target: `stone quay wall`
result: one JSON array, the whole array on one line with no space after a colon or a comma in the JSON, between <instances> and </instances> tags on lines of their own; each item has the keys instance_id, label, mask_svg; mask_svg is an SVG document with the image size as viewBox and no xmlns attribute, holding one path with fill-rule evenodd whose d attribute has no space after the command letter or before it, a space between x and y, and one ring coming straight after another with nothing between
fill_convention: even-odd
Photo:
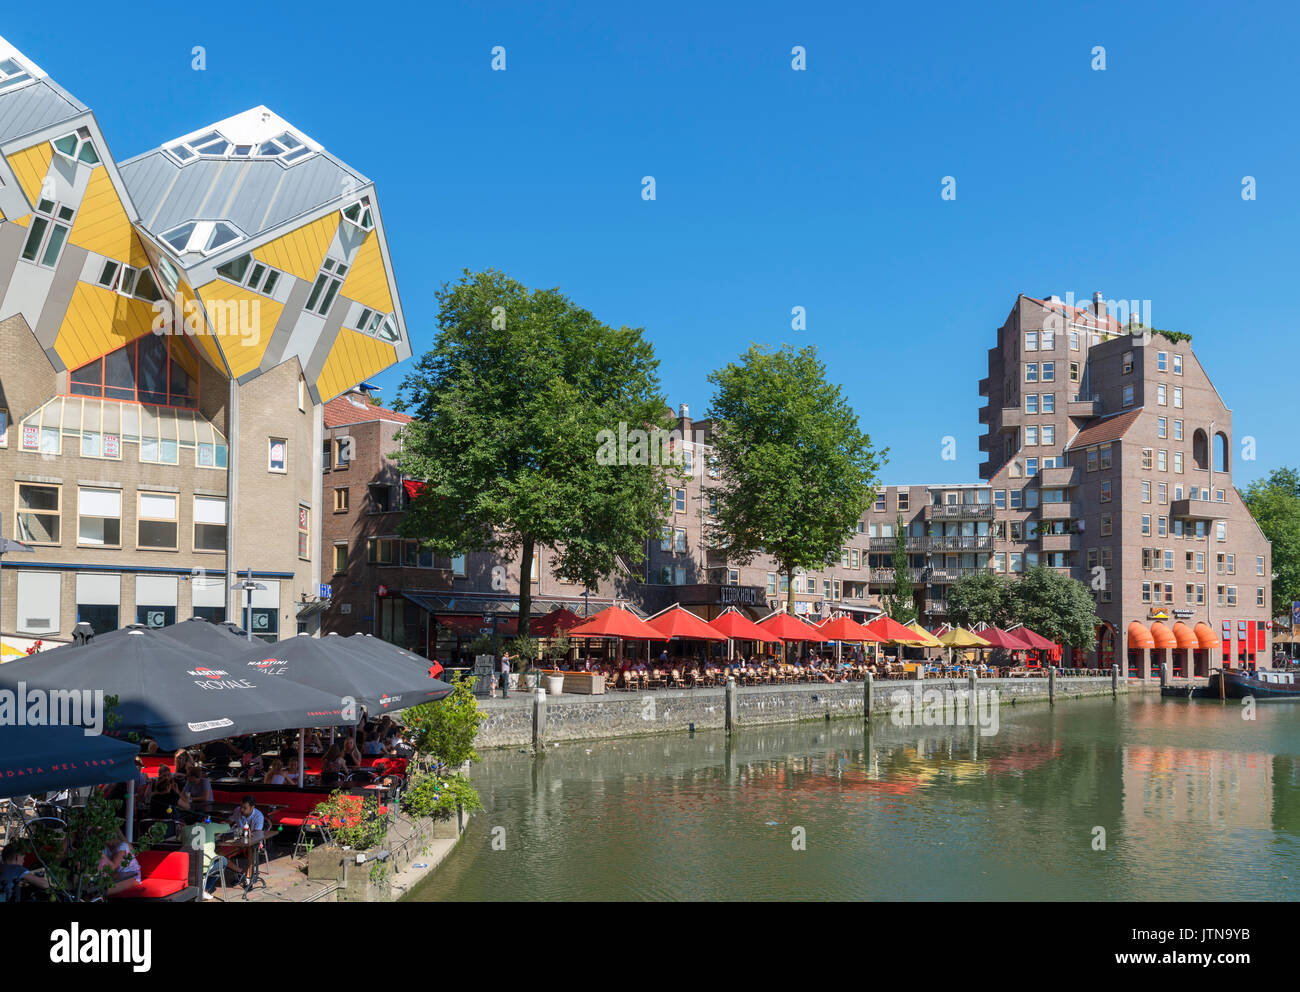
<instances>
[{"instance_id":1,"label":"stone quay wall","mask_svg":"<svg viewBox=\"0 0 1300 992\"><path fill-rule=\"evenodd\" d=\"M682 731L727 729L727 689L720 687L580 695L545 696L540 705L532 692L513 694L507 699L479 700L487 719L480 727L477 740L478 748L533 747L535 739L545 743L613 738ZM863 716L867 700L864 682L775 686L737 686L731 728ZM964 692L971 687L966 679L930 679L922 681L876 681L872 687L872 714L888 715L895 691L913 695L914 689ZM1001 705L1050 700L1048 678L977 679L977 690L997 690ZM1114 690L1110 677L1060 677L1054 680L1055 702L1141 688L1120 678Z\"/></svg>"}]
</instances>

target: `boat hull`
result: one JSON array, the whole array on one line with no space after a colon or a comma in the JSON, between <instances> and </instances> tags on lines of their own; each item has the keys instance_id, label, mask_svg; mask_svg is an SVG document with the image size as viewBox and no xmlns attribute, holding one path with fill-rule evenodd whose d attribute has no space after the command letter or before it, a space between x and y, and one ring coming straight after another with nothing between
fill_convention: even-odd
<instances>
[{"instance_id":1,"label":"boat hull","mask_svg":"<svg viewBox=\"0 0 1300 992\"><path fill-rule=\"evenodd\" d=\"M1216 672L1211 674L1205 694L1212 698L1219 696L1220 690L1218 679L1224 679L1222 694L1225 698L1237 699L1250 697L1255 699L1284 700L1293 699L1300 700L1300 683L1287 683L1269 682L1245 672Z\"/></svg>"}]
</instances>

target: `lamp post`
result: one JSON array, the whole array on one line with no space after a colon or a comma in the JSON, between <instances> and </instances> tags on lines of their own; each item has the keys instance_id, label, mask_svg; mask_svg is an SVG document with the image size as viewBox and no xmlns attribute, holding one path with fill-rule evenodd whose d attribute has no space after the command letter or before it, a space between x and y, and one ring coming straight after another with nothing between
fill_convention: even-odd
<instances>
[{"instance_id":1,"label":"lamp post","mask_svg":"<svg viewBox=\"0 0 1300 992\"><path fill-rule=\"evenodd\" d=\"M248 642L252 642L253 638L251 619L251 608L252 592L257 591L263 591L268 588L264 585L253 581L251 567L247 571L247 578L243 581L232 584L231 590L242 590L246 593L245 614L245 628Z\"/></svg>"},{"instance_id":2,"label":"lamp post","mask_svg":"<svg viewBox=\"0 0 1300 992\"><path fill-rule=\"evenodd\" d=\"M13 540L0 537L0 602L3 595L2 576L3 558L5 554L13 552L22 553L30 553L34 550L29 546ZM2 610L0 610L0 663L3 663L3 635ZM15 619L17 620L17 614L15 611ZM16 597L15 599L15 610L16 612Z\"/></svg>"}]
</instances>

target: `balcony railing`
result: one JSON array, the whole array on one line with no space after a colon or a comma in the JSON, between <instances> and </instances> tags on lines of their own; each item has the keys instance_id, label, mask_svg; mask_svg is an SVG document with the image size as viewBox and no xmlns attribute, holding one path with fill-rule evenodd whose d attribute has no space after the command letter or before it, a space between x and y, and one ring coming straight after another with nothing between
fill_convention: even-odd
<instances>
[{"instance_id":1,"label":"balcony railing","mask_svg":"<svg viewBox=\"0 0 1300 992\"><path fill-rule=\"evenodd\" d=\"M1100 415L1103 410L1102 399L1098 396L1087 394L1078 394L1067 401L1067 413L1073 416L1093 416Z\"/></svg>"},{"instance_id":2,"label":"balcony railing","mask_svg":"<svg viewBox=\"0 0 1300 992\"><path fill-rule=\"evenodd\" d=\"M944 615L948 614L948 609L946 601L928 599L924 601L924 611L929 614Z\"/></svg>"},{"instance_id":3,"label":"balcony railing","mask_svg":"<svg viewBox=\"0 0 1300 992\"><path fill-rule=\"evenodd\" d=\"M1041 469L1039 475L1039 480L1040 487L1055 488L1061 488L1081 485L1083 472L1080 465L1045 468Z\"/></svg>"},{"instance_id":4,"label":"balcony railing","mask_svg":"<svg viewBox=\"0 0 1300 992\"><path fill-rule=\"evenodd\" d=\"M1191 500L1185 498L1171 501L1170 506L1170 515L1175 518L1209 520L1226 519L1228 507L1226 503L1213 502L1206 500Z\"/></svg>"},{"instance_id":5,"label":"balcony railing","mask_svg":"<svg viewBox=\"0 0 1300 992\"><path fill-rule=\"evenodd\" d=\"M933 504L926 505L925 516L930 519L993 519L995 511L994 504L989 503L937 505Z\"/></svg>"},{"instance_id":6,"label":"balcony railing","mask_svg":"<svg viewBox=\"0 0 1300 992\"><path fill-rule=\"evenodd\" d=\"M1074 502L1045 502L1040 504L1040 518L1044 520L1051 520L1074 519L1082 515L1082 505Z\"/></svg>"},{"instance_id":7,"label":"balcony railing","mask_svg":"<svg viewBox=\"0 0 1300 992\"><path fill-rule=\"evenodd\" d=\"M972 536L933 536L927 539L927 550L933 551L982 550L990 550L993 545L993 538L989 535L976 535Z\"/></svg>"}]
</instances>

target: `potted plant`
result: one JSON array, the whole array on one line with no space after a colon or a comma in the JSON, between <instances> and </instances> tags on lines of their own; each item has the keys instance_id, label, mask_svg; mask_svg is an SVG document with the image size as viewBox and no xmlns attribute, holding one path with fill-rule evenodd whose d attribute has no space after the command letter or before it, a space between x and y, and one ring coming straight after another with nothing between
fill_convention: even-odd
<instances>
[{"instance_id":1,"label":"potted plant","mask_svg":"<svg viewBox=\"0 0 1300 992\"><path fill-rule=\"evenodd\" d=\"M533 688L539 684L540 672L534 670L540 655L540 643L536 638L524 636L512 639L506 646L507 653L516 658L520 667L520 671L518 685L520 689L527 688Z\"/></svg>"},{"instance_id":2,"label":"potted plant","mask_svg":"<svg viewBox=\"0 0 1300 992\"><path fill-rule=\"evenodd\" d=\"M308 876L314 879L344 880L343 864L345 860L356 862L357 855L364 855L360 864L370 861L375 852L383 846L387 833L388 817L379 813L378 799L373 795L362 797L334 790L327 799L316 806L313 813L329 832L330 843L313 846L308 854Z\"/></svg>"},{"instance_id":3,"label":"potted plant","mask_svg":"<svg viewBox=\"0 0 1300 992\"><path fill-rule=\"evenodd\" d=\"M456 839L463 830L467 816L484 808L477 792L466 775L460 772L448 775L435 772L426 772L413 779L401 798L402 810L414 817L432 819L432 837L436 839Z\"/></svg>"}]
</instances>

